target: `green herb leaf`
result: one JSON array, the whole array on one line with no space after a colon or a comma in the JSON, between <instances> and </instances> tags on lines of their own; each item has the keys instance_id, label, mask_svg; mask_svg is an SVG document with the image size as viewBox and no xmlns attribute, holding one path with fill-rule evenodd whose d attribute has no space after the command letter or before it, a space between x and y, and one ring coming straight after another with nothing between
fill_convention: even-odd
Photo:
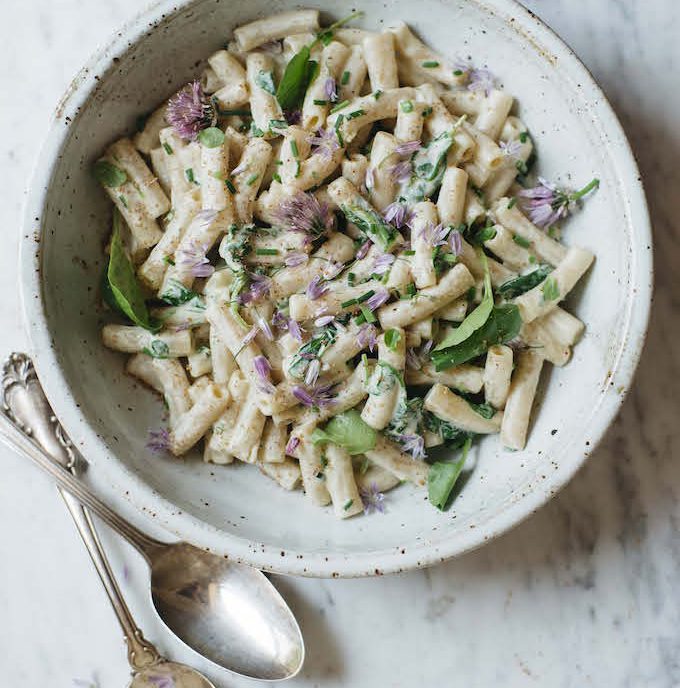
<instances>
[{"instance_id":1,"label":"green herb leaf","mask_svg":"<svg viewBox=\"0 0 680 688\"><path fill-rule=\"evenodd\" d=\"M150 346L143 349L143 353L155 358L163 359L168 358L170 351L168 344L162 340L158 339L154 339L150 344Z\"/></svg>"},{"instance_id":2,"label":"green herb leaf","mask_svg":"<svg viewBox=\"0 0 680 688\"><path fill-rule=\"evenodd\" d=\"M514 304L506 304L499 306L494 306L489 317L485 323L464 341L457 345L441 350L432 352L431 357L437 372L464 363L485 353L491 345L504 343L516 337L520 330L522 322L519 310Z\"/></svg>"},{"instance_id":3,"label":"green herb leaf","mask_svg":"<svg viewBox=\"0 0 680 688\"><path fill-rule=\"evenodd\" d=\"M454 462L436 462L430 466L428 477L428 500L437 508L443 511L446 506L453 488L459 477L465 463L472 441L468 438L463 446L461 458Z\"/></svg>"},{"instance_id":4,"label":"green herb leaf","mask_svg":"<svg viewBox=\"0 0 680 688\"><path fill-rule=\"evenodd\" d=\"M513 238L513 242L522 247L526 249L530 248L530 242L523 237L522 237L518 235L513 235L512 240Z\"/></svg>"},{"instance_id":5,"label":"green herb leaf","mask_svg":"<svg viewBox=\"0 0 680 688\"><path fill-rule=\"evenodd\" d=\"M170 155L174 154L174 152L171 146L166 142L165 142L162 144L166 154Z\"/></svg>"},{"instance_id":6,"label":"green herb leaf","mask_svg":"<svg viewBox=\"0 0 680 688\"><path fill-rule=\"evenodd\" d=\"M111 240L109 262L107 272L107 283L110 290L109 295L116 307L134 323L151 331L157 331L158 326L151 321L141 288L136 279L134 268L125 251L120 234L120 216L117 210L114 210L113 232Z\"/></svg>"},{"instance_id":7,"label":"green herb leaf","mask_svg":"<svg viewBox=\"0 0 680 688\"><path fill-rule=\"evenodd\" d=\"M217 127L210 127L199 131L198 138L199 142L204 146L208 148L216 148L221 146L224 144L225 136L224 132Z\"/></svg>"},{"instance_id":8,"label":"green herb leaf","mask_svg":"<svg viewBox=\"0 0 680 688\"><path fill-rule=\"evenodd\" d=\"M412 157L413 174L402 194L408 204L422 201L433 196L440 186L446 167L446 156L453 142L453 132L445 132L432 140L425 146L420 148Z\"/></svg>"},{"instance_id":9,"label":"green herb leaf","mask_svg":"<svg viewBox=\"0 0 680 688\"><path fill-rule=\"evenodd\" d=\"M540 284L553 270L552 266L545 264L529 273L509 280L505 282L498 287L498 293L506 299L512 299L526 292Z\"/></svg>"},{"instance_id":10,"label":"green herb leaf","mask_svg":"<svg viewBox=\"0 0 680 688\"><path fill-rule=\"evenodd\" d=\"M362 454L375 448L377 437L377 432L363 421L359 412L355 409L351 409L332 418L323 429L319 428L315 429L311 437L312 441L316 444L329 442L345 448L350 455Z\"/></svg>"},{"instance_id":11,"label":"green herb leaf","mask_svg":"<svg viewBox=\"0 0 680 688\"><path fill-rule=\"evenodd\" d=\"M254 80L256 85L258 86L268 93L272 95L276 95L276 89L274 84L273 75L271 71L260 70L256 76Z\"/></svg>"},{"instance_id":12,"label":"green herb leaf","mask_svg":"<svg viewBox=\"0 0 680 688\"><path fill-rule=\"evenodd\" d=\"M94 166L94 175L97 181L102 185L111 188L116 188L124 184L128 179L126 172L106 160L98 160Z\"/></svg>"},{"instance_id":13,"label":"green herb leaf","mask_svg":"<svg viewBox=\"0 0 680 688\"><path fill-rule=\"evenodd\" d=\"M187 302L200 295L187 287L177 280L170 280L168 284L165 292L161 295L161 299L170 305L177 306Z\"/></svg>"},{"instance_id":14,"label":"green herb leaf","mask_svg":"<svg viewBox=\"0 0 680 688\"><path fill-rule=\"evenodd\" d=\"M381 246L386 252L392 246L397 234L397 230L390 224L386 222L378 212L366 205L360 205L356 204L350 205L344 204L340 207L348 222L352 222L366 235Z\"/></svg>"},{"instance_id":15,"label":"green herb leaf","mask_svg":"<svg viewBox=\"0 0 680 688\"><path fill-rule=\"evenodd\" d=\"M478 414L489 421L495 415L496 411L490 404L486 403L479 404L468 400L467 402L470 407Z\"/></svg>"},{"instance_id":16,"label":"green herb leaf","mask_svg":"<svg viewBox=\"0 0 680 688\"><path fill-rule=\"evenodd\" d=\"M287 64L280 82L276 91L276 97L282 109L287 111L294 110L302 101L318 65L315 61L310 60L310 50L309 46L304 46Z\"/></svg>"},{"instance_id":17,"label":"green herb leaf","mask_svg":"<svg viewBox=\"0 0 680 688\"><path fill-rule=\"evenodd\" d=\"M422 67L427 68L436 68L441 64L437 61L426 61L422 63Z\"/></svg>"},{"instance_id":18,"label":"green herb leaf","mask_svg":"<svg viewBox=\"0 0 680 688\"><path fill-rule=\"evenodd\" d=\"M342 72L341 81L341 85L345 85L349 82L350 76L350 72L346 70Z\"/></svg>"},{"instance_id":19,"label":"green herb leaf","mask_svg":"<svg viewBox=\"0 0 680 688\"><path fill-rule=\"evenodd\" d=\"M454 448L458 448L462 447L466 440L474 438L473 434L463 430L452 424L441 419L432 413L425 410L422 415L424 427L431 432L440 436L447 446Z\"/></svg>"},{"instance_id":20,"label":"green herb leaf","mask_svg":"<svg viewBox=\"0 0 680 688\"><path fill-rule=\"evenodd\" d=\"M485 324L491 314L494 304L493 293L487 258L482 250L478 248L478 255L482 263L484 270L484 291L482 300L478 306L468 315L465 318L458 328L454 329L433 351L439 351L443 349L456 346L462 343Z\"/></svg>"},{"instance_id":21,"label":"green herb leaf","mask_svg":"<svg viewBox=\"0 0 680 688\"><path fill-rule=\"evenodd\" d=\"M553 277L548 277L545 281L542 288L543 299L547 302L550 301L558 300L560 296L560 292L559 287L555 278Z\"/></svg>"},{"instance_id":22,"label":"green herb leaf","mask_svg":"<svg viewBox=\"0 0 680 688\"><path fill-rule=\"evenodd\" d=\"M385 344L391 351L396 351L398 345L402 338L401 334L398 330L394 329L388 329L384 334L384 338Z\"/></svg>"},{"instance_id":23,"label":"green herb leaf","mask_svg":"<svg viewBox=\"0 0 680 688\"><path fill-rule=\"evenodd\" d=\"M401 110L405 113L409 113L413 111L414 107L413 103L409 100L405 100L400 103Z\"/></svg>"},{"instance_id":24,"label":"green herb leaf","mask_svg":"<svg viewBox=\"0 0 680 688\"><path fill-rule=\"evenodd\" d=\"M348 100L344 100L334 106L330 111L331 115L338 111L342 109L348 105L350 101Z\"/></svg>"}]
</instances>

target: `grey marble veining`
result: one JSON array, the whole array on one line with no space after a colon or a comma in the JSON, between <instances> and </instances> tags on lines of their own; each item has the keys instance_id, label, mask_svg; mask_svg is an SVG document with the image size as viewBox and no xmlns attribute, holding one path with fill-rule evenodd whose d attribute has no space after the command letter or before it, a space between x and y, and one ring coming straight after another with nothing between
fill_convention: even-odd
<instances>
[{"instance_id":1,"label":"grey marble veining","mask_svg":"<svg viewBox=\"0 0 680 688\"><path fill-rule=\"evenodd\" d=\"M579 54L612 101L629 136L642 171L653 216L657 286L649 338L632 391L607 438L570 485L534 517L481 550L430 570L380 579L333 581L277 579L299 617L308 642L308 660L302 676L289 685L365 688L424 685L509 686L669 688L680 685L680 522L679 413L680 322L679 285L680 149L680 5L674 0L592 0L588 4L564 0L532 0L526 4L553 27ZM0 485L0 663L3 687L71 687L73 677L97 678L100 688L123 686L127 675L122 641L84 553L55 491L32 467L0 449L4 472ZM0 156L4 171L0 197L5 249L0 255L0 313L5 351L24 346L16 288L16 248L22 196L52 107L83 60L138 8L135 0L4 1L3 9L9 20L0 25L0 81L3 85ZM191 652L177 646L152 616L142 581L146 573L135 553L112 537L105 537L120 575L126 569L125 591L148 636L179 661L197 662ZM217 686L246 686L252 683L213 673Z\"/></svg>"}]
</instances>

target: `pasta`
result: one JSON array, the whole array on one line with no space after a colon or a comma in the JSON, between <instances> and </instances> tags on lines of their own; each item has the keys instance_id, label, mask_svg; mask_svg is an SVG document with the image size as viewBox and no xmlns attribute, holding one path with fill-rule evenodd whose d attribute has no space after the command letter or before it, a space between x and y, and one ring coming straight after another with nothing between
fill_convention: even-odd
<instances>
[{"instance_id":1,"label":"pasta","mask_svg":"<svg viewBox=\"0 0 680 688\"><path fill-rule=\"evenodd\" d=\"M366 512L385 510L384 492L408 481L417 490L427 486L430 503L444 510L474 438L495 433L509 450L524 449L543 362L565 366L586 325L560 305L595 260L587 249L561 243L560 225L598 185L597 179L575 192L539 179L531 186L534 146L526 125L514 113L514 100L489 71L437 54L402 21L379 32L345 26L356 14L320 29L318 10L301 10L268 16L235 29L229 46L210 55L201 76L158 105L135 136L114 141L94 164L95 176L115 206L103 295L113 317L101 328L104 346L128 355L126 371L164 398L168 425L150 433L149 449L182 457L202 442L202 460L218 465L250 464L288 491L302 486L307 499L344 519Z\"/></svg>"}]
</instances>

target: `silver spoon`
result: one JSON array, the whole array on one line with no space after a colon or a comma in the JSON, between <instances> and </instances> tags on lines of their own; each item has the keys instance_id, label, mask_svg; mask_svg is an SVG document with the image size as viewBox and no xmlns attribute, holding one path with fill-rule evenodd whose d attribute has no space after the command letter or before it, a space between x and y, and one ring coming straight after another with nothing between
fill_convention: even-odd
<instances>
[{"instance_id":1,"label":"silver spoon","mask_svg":"<svg viewBox=\"0 0 680 688\"><path fill-rule=\"evenodd\" d=\"M83 537L121 624L128 644L128 657L135 673L131 684L133 688L158 686L159 676L167 675L175 679L177 688L211 688L212 684L199 673L183 665L164 660L136 626L123 600L90 519L80 506L86 506L138 549L151 567L151 591L153 604L162 621L187 645L224 668L248 677L263 680L284 680L297 674L304 660L304 646L300 630L290 609L262 572L197 548L187 543L163 543L146 535L106 506L67 467L75 466L76 456L43 393L30 359L23 354L13 354L5 364L3 379L4 413L0 414L0 438L17 452L31 459L54 479L67 494L62 493ZM26 434L33 434L40 445ZM50 457L44 447L58 458Z\"/></svg>"}]
</instances>

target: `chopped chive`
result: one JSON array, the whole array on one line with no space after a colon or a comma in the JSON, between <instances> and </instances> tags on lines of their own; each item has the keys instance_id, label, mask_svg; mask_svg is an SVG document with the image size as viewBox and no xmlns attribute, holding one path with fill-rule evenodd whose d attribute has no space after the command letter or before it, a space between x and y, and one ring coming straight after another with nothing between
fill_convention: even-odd
<instances>
[{"instance_id":1,"label":"chopped chive","mask_svg":"<svg viewBox=\"0 0 680 688\"><path fill-rule=\"evenodd\" d=\"M396 351L398 345L402 338L401 333L397 330L392 328L384 332L384 338L385 344L391 351Z\"/></svg>"},{"instance_id":2,"label":"chopped chive","mask_svg":"<svg viewBox=\"0 0 680 688\"><path fill-rule=\"evenodd\" d=\"M294 177L297 178L300 176L301 170L300 162L297 160L295 161L296 165L296 169Z\"/></svg>"},{"instance_id":3,"label":"chopped chive","mask_svg":"<svg viewBox=\"0 0 680 688\"><path fill-rule=\"evenodd\" d=\"M316 105L320 106L324 106L328 104L328 100L314 99L313 102Z\"/></svg>"},{"instance_id":4,"label":"chopped chive","mask_svg":"<svg viewBox=\"0 0 680 688\"><path fill-rule=\"evenodd\" d=\"M348 285L353 286L355 281L356 276L355 273L351 272L347 274L347 279Z\"/></svg>"},{"instance_id":5,"label":"chopped chive","mask_svg":"<svg viewBox=\"0 0 680 688\"><path fill-rule=\"evenodd\" d=\"M360 325L366 322L366 320L363 314L364 313L360 313L355 319L354 321L356 325Z\"/></svg>"},{"instance_id":6,"label":"chopped chive","mask_svg":"<svg viewBox=\"0 0 680 688\"><path fill-rule=\"evenodd\" d=\"M283 183L282 182L280 175L278 173L274 173L272 176L273 179L279 183Z\"/></svg>"},{"instance_id":7,"label":"chopped chive","mask_svg":"<svg viewBox=\"0 0 680 688\"><path fill-rule=\"evenodd\" d=\"M349 499L343 506L343 510L346 511L351 507L353 503L353 499Z\"/></svg>"},{"instance_id":8,"label":"chopped chive","mask_svg":"<svg viewBox=\"0 0 680 688\"><path fill-rule=\"evenodd\" d=\"M406 292L409 296L410 297L414 297L417 293L417 289L415 283L412 282L408 284L406 288Z\"/></svg>"},{"instance_id":9,"label":"chopped chive","mask_svg":"<svg viewBox=\"0 0 680 688\"><path fill-rule=\"evenodd\" d=\"M517 202L517 198L515 197L513 197L509 202L507 206L507 209L510 209L515 206Z\"/></svg>"},{"instance_id":10,"label":"chopped chive","mask_svg":"<svg viewBox=\"0 0 680 688\"><path fill-rule=\"evenodd\" d=\"M434 68L439 67L440 63L437 61L425 61L422 63L422 67L427 68Z\"/></svg>"},{"instance_id":11,"label":"chopped chive","mask_svg":"<svg viewBox=\"0 0 680 688\"><path fill-rule=\"evenodd\" d=\"M350 76L350 72L346 70L342 73L341 80L341 85L345 85L349 82Z\"/></svg>"},{"instance_id":12,"label":"chopped chive","mask_svg":"<svg viewBox=\"0 0 680 688\"><path fill-rule=\"evenodd\" d=\"M383 92L382 90L376 90L373 94L374 99L377 100L382 96Z\"/></svg>"},{"instance_id":13,"label":"chopped chive","mask_svg":"<svg viewBox=\"0 0 680 688\"><path fill-rule=\"evenodd\" d=\"M193 169L192 168L188 168L186 169L185 170L185 176L187 180L191 183L197 183L195 178Z\"/></svg>"},{"instance_id":14,"label":"chopped chive","mask_svg":"<svg viewBox=\"0 0 680 688\"><path fill-rule=\"evenodd\" d=\"M338 139L338 142L341 147L344 147L344 139L340 131L340 127L344 119L344 114L339 114L335 124L335 132Z\"/></svg>"},{"instance_id":15,"label":"chopped chive","mask_svg":"<svg viewBox=\"0 0 680 688\"><path fill-rule=\"evenodd\" d=\"M165 257L164 255L163 261L165 264L173 266L175 265L175 262L171 256L167 255Z\"/></svg>"},{"instance_id":16,"label":"chopped chive","mask_svg":"<svg viewBox=\"0 0 680 688\"><path fill-rule=\"evenodd\" d=\"M537 258L533 255L530 255L529 258L529 263L534 264L538 263L537 262Z\"/></svg>"},{"instance_id":17,"label":"chopped chive","mask_svg":"<svg viewBox=\"0 0 680 688\"><path fill-rule=\"evenodd\" d=\"M409 113L413 111L414 107L412 101L408 100L400 102L400 106L403 113Z\"/></svg>"},{"instance_id":18,"label":"chopped chive","mask_svg":"<svg viewBox=\"0 0 680 688\"><path fill-rule=\"evenodd\" d=\"M524 131L519 134L519 141L522 143L526 143L528 139L529 135L527 131Z\"/></svg>"},{"instance_id":19,"label":"chopped chive","mask_svg":"<svg viewBox=\"0 0 680 688\"><path fill-rule=\"evenodd\" d=\"M258 248L255 250L255 254L258 255L269 256L278 255L279 252L278 249L268 248Z\"/></svg>"},{"instance_id":20,"label":"chopped chive","mask_svg":"<svg viewBox=\"0 0 680 688\"><path fill-rule=\"evenodd\" d=\"M347 308L356 304L358 300L354 298L341 303L341 308Z\"/></svg>"},{"instance_id":21,"label":"chopped chive","mask_svg":"<svg viewBox=\"0 0 680 688\"><path fill-rule=\"evenodd\" d=\"M433 111L432 107L429 106L423 109L422 116L425 117L429 116Z\"/></svg>"},{"instance_id":22,"label":"chopped chive","mask_svg":"<svg viewBox=\"0 0 680 688\"><path fill-rule=\"evenodd\" d=\"M290 148L293 155L295 159L298 159L299 155L299 153L297 143L295 140L291 140L290 144Z\"/></svg>"},{"instance_id":23,"label":"chopped chive","mask_svg":"<svg viewBox=\"0 0 680 688\"><path fill-rule=\"evenodd\" d=\"M407 256L411 256L415 255L415 251L413 250L406 250L402 253Z\"/></svg>"},{"instance_id":24,"label":"chopped chive","mask_svg":"<svg viewBox=\"0 0 680 688\"><path fill-rule=\"evenodd\" d=\"M258 174L252 174L246 181L247 186L252 186L257 180L259 176Z\"/></svg>"},{"instance_id":25,"label":"chopped chive","mask_svg":"<svg viewBox=\"0 0 680 688\"><path fill-rule=\"evenodd\" d=\"M362 303L369 299L369 298L375 294L375 290L370 290L365 293L356 299L357 304L358 303Z\"/></svg>"},{"instance_id":26,"label":"chopped chive","mask_svg":"<svg viewBox=\"0 0 680 688\"><path fill-rule=\"evenodd\" d=\"M172 148L168 143L165 142L162 144L165 151L168 155L172 155L174 152Z\"/></svg>"},{"instance_id":27,"label":"chopped chive","mask_svg":"<svg viewBox=\"0 0 680 688\"><path fill-rule=\"evenodd\" d=\"M227 188L232 194L236 194L237 191L234 185L231 180L228 179L224 181Z\"/></svg>"},{"instance_id":28,"label":"chopped chive","mask_svg":"<svg viewBox=\"0 0 680 688\"><path fill-rule=\"evenodd\" d=\"M518 235L514 235L513 237L513 241L520 246L526 249L530 248L530 242L523 237L522 237Z\"/></svg>"},{"instance_id":29,"label":"chopped chive","mask_svg":"<svg viewBox=\"0 0 680 688\"><path fill-rule=\"evenodd\" d=\"M332 108L330 112L332 114L343 108L349 104L349 100L343 100L343 101L339 103Z\"/></svg>"},{"instance_id":30,"label":"chopped chive","mask_svg":"<svg viewBox=\"0 0 680 688\"><path fill-rule=\"evenodd\" d=\"M219 108L218 113L220 117L233 116L250 116L250 110L246 109L228 109L224 110L220 109Z\"/></svg>"},{"instance_id":31,"label":"chopped chive","mask_svg":"<svg viewBox=\"0 0 680 688\"><path fill-rule=\"evenodd\" d=\"M121 202L125 208L129 208L128 203L126 197L123 195L119 195L118 197Z\"/></svg>"},{"instance_id":32,"label":"chopped chive","mask_svg":"<svg viewBox=\"0 0 680 688\"><path fill-rule=\"evenodd\" d=\"M454 76L461 76L463 75L463 71L459 69L453 71Z\"/></svg>"},{"instance_id":33,"label":"chopped chive","mask_svg":"<svg viewBox=\"0 0 680 688\"><path fill-rule=\"evenodd\" d=\"M370 309L365 306L361 306L360 309L362 315L367 323L373 323L377 322L377 319Z\"/></svg>"},{"instance_id":34,"label":"chopped chive","mask_svg":"<svg viewBox=\"0 0 680 688\"><path fill-rule=\"evenodd\" d=\"M347 115L347 119L350 120L361 116L365 114L365 112L363 109L359 109L350 113Z\"/></svg>"}]
</instances>

